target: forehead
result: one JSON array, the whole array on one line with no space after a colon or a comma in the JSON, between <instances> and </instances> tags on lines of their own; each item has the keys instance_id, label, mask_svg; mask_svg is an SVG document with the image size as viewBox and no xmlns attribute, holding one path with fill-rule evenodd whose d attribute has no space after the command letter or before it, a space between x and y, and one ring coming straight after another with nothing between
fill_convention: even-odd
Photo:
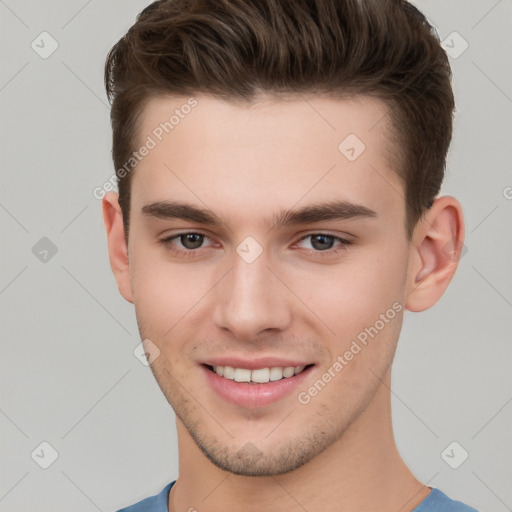
<instances>
[{"instance_id":1,"label":"forehead","mask_svg":"<svg viewBox=\"0 0 512 512\"><path fill-rule=\"evenodd\" d=\"M364 204L375 210L404 206L402 183L393 166L394 146L389 137L389 118L385 104L379 100L363 97L336 99L315 96L263 97L251 104L244 104L198 95L192 100L188 97L156 97L147 103L140 120L138 137L140 145L148 144L152 147L137 165L132 184L132 201L142 208L143 202L178 198L219 206L225 214L230 207L233 213L251 212L255 215L263 213L262 208L288 208L295 204L325 200L344 199Z\"/></svg>"}]
</instances>

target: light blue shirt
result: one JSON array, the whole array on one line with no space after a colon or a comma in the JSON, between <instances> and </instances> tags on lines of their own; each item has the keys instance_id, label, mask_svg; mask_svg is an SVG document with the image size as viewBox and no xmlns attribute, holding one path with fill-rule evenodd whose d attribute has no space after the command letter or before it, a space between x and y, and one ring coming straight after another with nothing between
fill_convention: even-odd
<instances>
[{"instance_id":1,"label":"light blue shirt","mask_svg":"<svg viewBox=\"0 0 512 512\"><path fill-rule=\"evenodd\" d=\"M412 512L478 512L473 508L468 506L458 501L452 500L438 489L433 488L431 492ZM117 511L119 512L173 512L168 510L168 500L170 490L175 481L173 481L165 487L159 494L145 499L135 504Z\"/></svg>"}]
</instances>

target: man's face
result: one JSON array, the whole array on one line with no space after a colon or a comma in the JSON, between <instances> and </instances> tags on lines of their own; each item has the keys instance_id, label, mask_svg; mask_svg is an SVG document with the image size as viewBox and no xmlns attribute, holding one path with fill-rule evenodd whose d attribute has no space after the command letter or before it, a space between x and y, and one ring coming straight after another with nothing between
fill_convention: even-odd
<instances>
[{"instance_id":1,"label":"man's face","mask_svg":"<svg viewBox=\"0 0 512 512\"><path fill-rule=\"evenodd\" d=\"M409 248L404 229L405 209L402 183L388 162L390 143L385 136L388 126L383 103L371 99L335 100L324 98L268 99L249 108L202 96L198 96L196 106L159 142L154 131L188 100L184 98L155 98L146 106L140 130L141 145L151 136L157 144L139 164L133 174L129 240L131 287L141 338L151 340L148 351L159 354L151 366L160 387L183 425L206 456L218 466L241 475L274 475L296 469L334 443L371 402L391 364L401 326L405 302ZM297 375L266 383L242 382L249 378L262 381L280 377L278 367L297 367ZM234 380L213 373L214 365L238 368ZM210 214L210 219L191 216L191 209L176 207L178 203ZM343 211L323 208L343 201L354 206Z\"/></svg>"}]
</instances>

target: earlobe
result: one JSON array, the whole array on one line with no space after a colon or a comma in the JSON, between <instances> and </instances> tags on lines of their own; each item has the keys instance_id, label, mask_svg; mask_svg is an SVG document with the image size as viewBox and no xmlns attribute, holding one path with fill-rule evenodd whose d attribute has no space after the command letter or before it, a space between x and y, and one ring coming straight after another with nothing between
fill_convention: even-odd
<instances>
[{"instance_id":1,"label":"earlobe","mask_svg":"<svg viewBox=\"0 0 512 512\"><path fill-rule=\"evenodd\" d=\"M450 196L445 196L437 199L416 227L411 245L411 252L408 273L408 285L405 306L408 310L417 312L426 310L433 306L440 298L448 286L455 272L459 262L464 239L464 222L461 204L456 199Z\"/></svg>"},{"instance_id":2,"label":"earlobe","mask_svg":"<svg viewBox=\"0 0 512 512\"><path fill-rule=\"evenodd\" d=\"M118 201L118 193L110 192L105 195L102 201L102 210L104 223L107 237L110 265L118 285L119 293L129 302L133 303L133 298L129 266L128 248L126 242L121 208Z\"/></svg>"}]
</instances>

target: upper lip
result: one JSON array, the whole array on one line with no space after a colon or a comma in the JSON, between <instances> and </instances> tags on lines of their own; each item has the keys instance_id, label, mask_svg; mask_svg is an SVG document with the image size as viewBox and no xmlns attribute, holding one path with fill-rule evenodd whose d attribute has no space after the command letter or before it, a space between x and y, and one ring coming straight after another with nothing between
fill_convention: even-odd
<instances>
[{"instance_id":1,"label":"upper lip","mask_svg":"<svg viewBox=\"0 0 512 512\"><path fill-rule=\"evenodd\" d=\"M235 368L240 368L254 370L254 369L278 367L287 367L306 366L309 364L313 364L309 361L299 360L293 360L270 356L257 358L247 359L239 357L229 356L225 356L223 357L215 357L203 362L203 364L213 366L229 366Z\"/></svg>"}]
</instances>

